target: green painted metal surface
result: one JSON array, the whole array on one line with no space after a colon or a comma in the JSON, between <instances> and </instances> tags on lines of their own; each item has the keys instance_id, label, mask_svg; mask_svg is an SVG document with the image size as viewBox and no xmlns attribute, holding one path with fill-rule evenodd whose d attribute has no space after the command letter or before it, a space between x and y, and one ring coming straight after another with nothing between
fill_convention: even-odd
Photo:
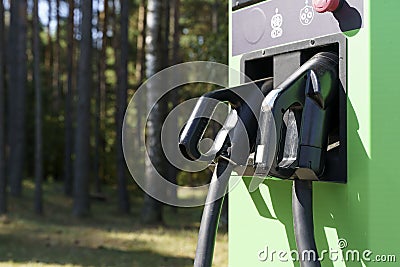
<instances>
[{"instance_id":1,"label":"green painted metal surface","mask_svg":"<svg viewBox=\"0 0 400 267\"><path fill-rule=\"evenodd\" d=\"M321 265L325 267L362 266L400 266L400 234L398 228L400 224L399 208L400 200L400 110L400 90L399 86L400 72L400 49L399 20L400 0L365 0L365 27L359 31L347 33L348 41L348 73L347 77L348 103L348 184L314 183L314 214L316 239L319 252L331 249L340 253L330 256L339 260L333 261L326 255ZM256 192L248 193L247 186L252 177L246 177L229 193L229 267L258 266L299 266L298 262L280 260L278 253L283 251L289 252L296 249L293 231L291 204L291 181L266 180ZM375 256L382 257L395 255L397 262L375 262ZM230 66L239 70L240 56L230 58ZM349 251L359 251L361 260L352 260ZM259 256L265 259L266 253L259 253L267 247L269 253L276 252L265 261L260 260ZM231 77L232 85L238 83L237 77ZM339 250L344 241L348 242L346 248ZM363 253L370 258L370 262L363 260Z\"/></svg>"}]
</instances>

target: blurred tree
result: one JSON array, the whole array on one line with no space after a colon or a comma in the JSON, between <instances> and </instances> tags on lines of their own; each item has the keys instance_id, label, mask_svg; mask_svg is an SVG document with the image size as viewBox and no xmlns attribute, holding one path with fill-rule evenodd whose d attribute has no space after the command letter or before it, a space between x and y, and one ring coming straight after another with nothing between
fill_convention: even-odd
<instances>
[{"instance_id":1,"label":"blurred tree","mask_svg":"<svg viewBox=\"0 0 400 267\"><path fill-rule=\"evenodd\" d=\"M145 69L145 40L146 36L147 10L146 6L147 2L146 0L140 0L138 12L138 30L137 45L136 64L135 69L136 67L135 77L137 83L135 87L137 88L143 83L146 76ZM142 134L141 129L137 129L136 145L136 149L140 148L143 141L142 138ZM137 108L137 125L142 125L143 114L143 110L141 108Z\"/></svg>"},{"instance_id":2,"label":"blurred tree","mask_svg":"<svg viewBox=\"0 0 400 267\"><path fill-rule=\"evenodd\" d=\"M40 40L39 31L40 27L39 22L38 0L33 0L33 57L34 63L33 70L33 74L35 93L35 194L34 209L37 214L43 214L42 188L43 172L42 137L42 93L40 73Z\"/></svg>"},{"instance_id":3,"label":"blurred tree","mask_svg":"<svg viewBox=\"0 0 400 267\"><path fill-rule=\"evenodd\" d=\"M75 151L76 155L75 164L74 191L74 201L73 214L78 217L88 215L90 209L89 188L90 162L90 100L92 69L91 59L92 51L92 1L81 1L81 11L82 15L81 30L81 37L79 49L78 73L77 92L78 96L77 111L76 115L77 119L75 141Z\"/></svg>"},{"instance_id":4,"label":"blurred tree","mask_svg":"<svg viewBox=\"0 0 400 267\"><path fill-rule=\"evenodd\" d=\"M168 60L165 65L174 65L180 63L180 53L179 48L180 28L179 24L180 8L180 0L174 0L169 2L170 4L169 9L167 6L169 12L166 12L165 17L166 22L164 23L172 26L166 28L166 34L165 38L171 41L165 43L166 50L167 51L163 52L169 56L164 60ZM171 117L168 124L164 126L168 141L169 140L173 140L175 132L178 127L178 123L177 119ZM179 104L179 100L177 92L179 90L175 89L170 91L167 95L168 107L168 113ZM168 181L174 184L177 184L177 177L178 169L168 161L166 161L167 177ZM177 199L177 189L176 187L166 192L168 198L173 199ZM164 144L169 151L173 151L176 144L169 142Z\"/></svg>"},{"instance_id":5,"label":"blurred tree","mask_svg":"<svg viewBox=\"0 0 400 267\"><path fill-rule=\"evenodd\" d=\"M56 0L56 23L57 25L56 32L54 60L53 77L53 87L55 94L55 100L54 98L55 106L55 112L57 116L60 112L62 93L62 86L61 79L62 75L61 60L61 24L60 15L61 9L60 4L60 0Z\"/></svg>"},{"instance_id":6,"label":"blurred tree","mask_svg":"<svg viewBox=\"0 0 400 267\"><path fill-rule=\"evenodd\" d=\"M95 110L94 114L95 118L94 133L94 146L95 151L93 159L94 177L94 186L96 194L100 196L101 190L100 164L101 152L101 133L102 129L101 125L102 109L101 110L102 93L105 87L104 78L105 61L104 56L104 49L105 43L103 43L104 36L103 38L100 34L100 32L105 36L104 28L106 15L103 15L100 9L100 0L97 0L97 5L98 5L96 17L96 34L95 47L97 48L96 53L95 59L97 63L96 66L96 76L97 82L95 88ZM103 1L104 9L104 13L108 13L108 1Z\"/></svg>"},{"instance_id":7,"label":"blurred tree","mask_svg":"<svg viewBox=\"0 0 400 267\"><path fill-rule=\"evenodd\" d=\"M99 78L98 91L98 100L96 109L98 113L98 123L97 127L99 132L96 138L96 146L99 152L97 160L99 165L97 168L98 172L98 178L96 181L96 191L100 193L101 191L101 178L104 178L106 170L105 165L106 165L105 156L105 149L106 143L105 139L106 123L106 101L107 83L106 79L107 65L107 54L108 42L107 33L109 25L109 1L103 1L104 7L104 11L99 13L99 17L100 29L102 33L100 42L101 44L98 63Z\"/></svg>"},{"instance_id":8,"label":"blurred tree","mask_svg":"<svg viewBox=\"0 0 400 267\"><path fill-rule=\"evenodd\" d=\"M161 128L168 109L168 105L165 99L157 102L158 95L157 88L150 88L147 92L147 107L153 107L148 117L147 126L147 149L150 160L146 160L146 168L145 173L147 182L151 185L151 189L157 194L164 194L164 188L157 187L157 175L156 166L158 171L163 177L167 177L165 160L164 159L160 140ZM147 18L146 41L146 74L147 79L162 69L165 62L165 56L168 56L163 48L166 43L165 36L163 29L163 7L165 8L168 1L147 0ZM163 204L157 200L146 194L144 200L142 212L142 222L150 224L163 223L162 210Z\"/></svg>"},{"instance_id":9,"label":"blurred tree","mask_svg":"<svg viewBox=\"0 0 400 267\"><path fill-rule=\"evenodd\" d=\"M4 62L5 64L4 55L5 48L4 44L5 42L4 35L4 8L3 1L0 0L0 215L7 213L7 193L6 186L7 186L5 170L5 102L5 89Z\"/></svg>"},{"instance_id":10,"label":"blurred tree","mask_svg":"<svg viewBox=\"0 0 400 267\"><path fill-rule=\"evenodd\" d=\"M10 9L11 13L9 36L9 88L13 88L8 93L8 143L9 147L8 170L8 175L10 182L10 191L13 196L21 196L22 192L22 181L24 173L25 139L25 102L26 96L27 58L26 54L27 38L27 0L11 1L11 5Z\"/></svg>"},{"instance_id":11,"label":"blurred tree","mask_svg":"<svg viewBox=\"0 0 400 267\"><path fill-rule=\"evenodd\" d=\"M120 0L121 5L120 26L120 43L118 74L118 85L116 103L116 122L117 130L116 128L117 140L116 144L117 158L117 166L119 211L125 213L129 213L130 208L129 197L127 190L126 166L122 146L122 129L125 111L127 106L128 73L128 46L129 48L128 37L129 11L129 0Z\"/></svg>"},{"instance_id":12,"label":"blurred tree","mask_svg":"<svg viewBox=\"0 0 400 267\"><path fill-rule=\"evenodd\" d=\"M181 27L179 22L180 16L180 14L181 0L173 0L172 11L173 9L173 17L172 15L173 23L173 42L172 59L172 63L175 64L180 63L182 59L181 58L180 45L181 31Z\"/></svg>"},{"instance_id":13,"label":"blurred tree","mask_svg":"<svg viewBox=\"0 0 400 267\"><path fill-rule=\"evenodd\" d=\"M140 3L138 11L138 31L139 33L137 39L137 47L136 66L136 70L135 77L138 84L142 83L144 79L146 74L145 71L145 55L144 51L145 47L146 27L146 0L140 0ZM140 125L139 122L138 125Z\"/></svg>"},{"instance_id":14,"label":"blurred tree","mask_svg":"<svg viewBox=\"0 0 400 267\"><path fill-rule=\"evenodd\" d=\"M55 74L53 70L54 66L54 51L53 40L51 30L51 23L53 20L53 0L48 0L48 13L47 20L48 22L46 26L47 26L47 37L48 49L46 49L46 58L48 75L49 79L47 79L47 83L51 97L55 98L54 97L54 89L53 85L54 77ZM52 101L51 105L54 109L54 99L51 99Z\"/></svg>"},{"instance_id":15,"label":"blurred tree","mask_svg":"<svg viewBox=\"0 0 400 267\"><path fill-rule=\"evenodd\" d=\"M218 19L219 3L221 1L215 0L214 0L212 4L212 9L211 7L212 13L212 31L214 34L218 33L219 29L218 23Z\"/></svg>"},{"instance_id":16,"label":"blurred tree","mask_svg":"<svg viewBox=\"0 0 400 267\"><path fill-rule=\"evenodd\" d=\"M69 196L72 196L73 188L72 161L73 133L72 116L73 78L74 80L74 73L73 69L74 65L74 14L75 0L69 0L69 9L67 23L67 51L68 49L67 58L67 85L65 97L65 113L64 130L65 134L64 163L64 193Z\"/></svg>"}]
</instances>

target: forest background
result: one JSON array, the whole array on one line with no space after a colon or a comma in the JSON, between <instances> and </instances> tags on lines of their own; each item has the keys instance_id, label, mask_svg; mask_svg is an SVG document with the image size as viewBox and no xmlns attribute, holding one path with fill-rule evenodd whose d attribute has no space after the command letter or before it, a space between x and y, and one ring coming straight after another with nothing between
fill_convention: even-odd
<instances>
[{"instance_id":1,"label":"forest background","mask_svg":"<svg viewBox=\"0 0 400 267\"><path fill-rule=\"evenodd\" d=\"M192 266L202 208L178 208L165 205L148 196L137 186L127 170L122 148L122 124L128 101L143 82L160 70L179 63L198 60L211 61L228 64L228 0L69 0L0 0L0 266ZM152 123L148 125L147 138L155 138L169 110L186 100L200 95L214 88L210 85L191 84L174 91L163 98L151 114ZM210 174L207 170L197 174L179 171L167 164L158 164L159 168L177 185L199 185L209 182ZM223 225L217 240L216 266L227 266L227 228ZM164 162L158 146L150 146L156 162ZM135 149L140 149L140 128L136 128ZM136 118L138 125L147 118L139 109Z\"/></svg>"}]
</instances>

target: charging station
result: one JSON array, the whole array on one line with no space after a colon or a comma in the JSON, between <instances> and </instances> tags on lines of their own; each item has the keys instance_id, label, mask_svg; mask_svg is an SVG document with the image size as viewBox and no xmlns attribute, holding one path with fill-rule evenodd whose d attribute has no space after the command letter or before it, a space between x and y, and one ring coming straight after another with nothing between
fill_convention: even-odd
<instances>
[{"instance_id":1,"label":"charging station","mask_svg":"<svg viewBox=\"0 0 400 267\"><path fill-rule=\"evenodd\" d=\"M326 149L322 148L324 167L319 174L299 171L299 153L292 159L286 155L284 146L278 147L282 154L270 172L264 172L265 177L255 189L251 187L253 175L241 177L242 181L232 186L229 195L229 267L258 266L300 266L299 261L290 260L297 255L290 252L297 250L292 208L292 179L308 179L313 181L312 199L315 241L322 266L398 266L400 259L398 247L400 236L397 228L400 221L397 205L400 201L398 159L400 128L400 118L398 110L400 95L398 87L400 53L398 31L398 13L400 2L396 0L348 0L344 1L324 0L290 0L244 1L232 0L230 4L230 66L244 73L253 81L273 77L273 89L286 81L299 68L319 53L332 53L337 55L337 92L334 97L335 106L331 111ZM239 77L230 77L231 86L237 86L247 81ZM288 166L297 160L297 167L290 172L281 171L283 165ZM312 145L302 149L302 140L296 150L315 149ZM258 145L254 161L257 165L257 154L264 147ZM290 108L296 118L296 102ZM306 105L304 101L300 108L304 111ZM290 127L286 124L286 136Z\"/></svg>"},{"instance_id":2,"label":"charging station","mask_svg":"<svg viewBox=\"0 0 400 267\"><path fill-rule=\"evenodd\" d=\"M202 218L194 267L211 267L216 234L220 212L226 191L229 186L229 266L298 266L302 267L339 266L398 266L399 255L397 247L400 237L397 228L399 221L396 205L400 201L397 155L400 148L399 133L398 99L400 92L397 88L399 52L396 31L396 12L400 7L400 3L395 0L378 1L366 0L285 0L251 1L230 1L230 66L239 72L230 75L230 88L213 91L200 97L179 138L179 148L186 159L215 165ZM230 106L226 119L209 150L205 152L200 151L199 145L219 102Z\"/></svg>"}]
</instances>

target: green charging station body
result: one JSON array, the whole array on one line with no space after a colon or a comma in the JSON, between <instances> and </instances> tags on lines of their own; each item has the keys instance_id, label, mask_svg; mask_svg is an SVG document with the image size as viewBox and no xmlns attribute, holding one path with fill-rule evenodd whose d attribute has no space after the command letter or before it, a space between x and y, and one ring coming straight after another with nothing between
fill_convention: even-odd
<instances>
[{"instance_id":1,"label":"green charging station body","mask_svg":"<svg viewBox=\"0 0 400 267\"><path fill-rule=\"evenodd\" d=\"M289 74L318 51L333 51L339 55L340 88L338 118L340 126L337 135L338 153L331 155L333 164L328 162L325 178L313 183L314 229L317 246L322 266L400 266L400 238L399 227L400 181L399 161L400 141L400 91L399 87L400 71L400 50L398 33L400 4L399 0L345 0L341 11L320 13L313 8L311 0L272 0L267 1L230 1L230 67L242 72L252 79L274 77L275 86L287 78ZM239 179L231 179L229 198L229 267L258 266L300 266L297 260L291 203L292 181L266 177L255 191L248 190L253 176L244 176ZM230 76L231 86L244 82L240 77Z\"/></svg>"}]
</instances>

